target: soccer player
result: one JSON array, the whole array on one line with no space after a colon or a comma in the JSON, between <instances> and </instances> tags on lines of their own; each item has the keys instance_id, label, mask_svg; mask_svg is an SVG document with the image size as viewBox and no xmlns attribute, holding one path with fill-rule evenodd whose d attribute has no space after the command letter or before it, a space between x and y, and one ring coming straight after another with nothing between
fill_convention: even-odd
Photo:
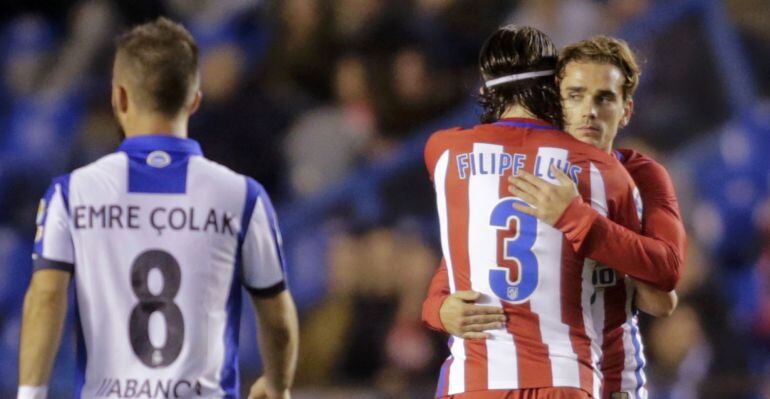
<instances>
[{"instance_id":1,"label":"soccer player","mask_svg":"<svg viewBox=\"0 0 770 399\"><path fill-rule=\"evenodd\" d=\"M574 139L557 128L562 122L559 94L553 77L558 51L546 35L532 28L509 26L495 31L483 45L480 54L480 67L485 83L482 89L483 123L467 130L457 128L434 133L426 144L425 161L435 187L441 234L442 251L447 272L449 293L471 290L480 293L477 303L500 313L486 340L449 339L451 353L441 370L437 395L460 398L583 398L599 396L598 352L594 344L601 332L591 311L593 262L576 253L560 231L513 206L525 202L508 195L504 177L526 171L556 183L551 165L563 170L579 185L583 199L592 203L602 212L635 231L640 229L632 181L620 164L607 153ZM637 274L636 265L617 268L620 273Z\"/></svg>"},{"instance_id":2,"label":"soccer player","mask_svg":"<svg viewBox=\"0 0 770 399\"><path fill-rule=\"evenodd\" d=\"M553 185L526 173L511 178L510 193L524 199L532 206L519 209L549 224L564 227L571 220L579 220L579 229L564 229L566 236L579 252L601 259L608 265L633 262L647 264L647 268L676 280L684 260L686 237L671 179L663 167L648 157L631 150L616 150L613 154L622 162L639 187L644 204L642 237L630 232L608 220L579 199L573 182L560 171L554 171L560 184ZM632 95L638 83L639 69L632 51L623 40L598 36L566 47L560 57L557 76L563 101L567 132L580 140L610 152L618 129L628 124L633 110ZM594 280L597 295L593 304L595 312L603 313L606 320L626 315L622 330L605 330L601 342L604 359L601 363L603 377L602 398L612 398L613 392L628 398L645 397L642 347L638 334L635 307L654 316L668 315L676 307L676 293L659 290L646 283L630 280L619 281L613 269L600 266ZM483 316L479 323L461 313L484 311L481 306L464 303L461 298L447 299L445 278L439 272L431 287L432 297L425 301L424 318L432 328L451 331L455 334L483 337L484 324L495 320L495 314ZM587 236L602 237L604 245L580 248L581 244L593 240ZM468 292L463 294L471 301L476 294ZM585 238L573 233L578 230L585 233Z\"/></svg>"},{"instance_id":3,"label":"soccer player","mask_svg":"<svg viewBox=\"0 0 770 399\"><path fill-rule=\"evenodd\" d=\"M298 338L296 309L285 284L284 260L276 217L267 192L255 181L204 158L198 143L187 138L188 119L200 102L197 44L185 28L163 17L135 28L118 38L113 72L112 106L126 137L118 151L54 180L41 202L33 256L35 270L25 298L20 347L20 386L17 398L45 398L54 357L58 349L67 305L67 288L72 278L75 284L78 346L77 397L167 398L239 398L238 335L242 285L246 288L257 311L265 377L254 385L250 397L288 398L295 368Z\"/></svg>"}]
</instances>

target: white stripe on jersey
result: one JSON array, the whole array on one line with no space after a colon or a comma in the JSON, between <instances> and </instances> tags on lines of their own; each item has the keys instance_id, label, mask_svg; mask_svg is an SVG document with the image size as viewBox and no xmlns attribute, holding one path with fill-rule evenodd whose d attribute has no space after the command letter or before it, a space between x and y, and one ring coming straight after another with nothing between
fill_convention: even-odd
<instances>
[{"instance_id":1,"label":"white stripe on jersey","mask_svg":"<svg viewBox=\"0 0 770 399\"><path fill-rule=\"evenodd\" d=\"M453 269L449 242L448 221L448 216L446 194L446 182L448 170L450 150L446 150L438 160L435 168L434 175L435 188L437 197L437 207L440 226L440 235L442 250L447 268L450 293L454 293L456 289L453 274Z\"/></svg>"},{"instance_id":2,"label":"white stripe on jersey","mask_svg":"<svg viewBox=\"0 0 770 399\"><path fill-rule=\"evenodd\" d=\"M624 367L621 377L621 391L629 393L629 399L647 399L647 391L644 386L646 382L643 366L645 361L643 352L644 348L639 330L637 317L633 314L632 303L635 293L635 289L630 276L625 276L626 290L627 298L625 311L626 313L626 321L623 326ZM637 387L641 386L637 396ZM639 374L637 377L637 368Z\"/></svg>"},{"instance_id":3,"label":"white stripe on jersey","mask_svg":"<svg viewBox=\"0 0 770 399\"><path fill-rule=\"evenodd\" d=\"M434 172L434 178L437 201L438 216L440 223L440 227L441 243L447 269L450 293L454 293L456 289L453 270L453 260L451 256L449 241L447 200L446 199L446 184L449 162L450 151L448 150L442 154L437 162ZM466 357L463 338L454 337L452 341L452 345L450 349L453 360L448 371L448 391L450 394L465 391L465 361Z\"/></svg>"},{"instance_id":4,"label":"white stripe on jersey","mask_svg":"<svg viewBox=\"0 0 770 399\"><path fill-rule=\"evenodd\" d=\"M537 225L537 239L532 251L537 257L539 266L539 285L530 298L530 306L533 313L549 316L540 318L540 327L543 343L547 345L552 369L553 381L553 386L568 386L581 387L578 357L573 348L568 325L562 322L562 314L561 301L555 300L555 293L560 297L562 280L561 267L543 267L543 265L561 265L563 234L558 230L538 220ZM568 157L568 151L560 148L541 147L538 151L541 178L552 183L558 183L555 179L550 177L548 166L553 158L555 164L565 165ZM557 323L545 324L555 319ZM566 358L563 354L570 354Z\"/></svg>"},{"instance_id":5,"label":"white stripe on jersey","mask_svg":"<svg viewBox=\"0 0 770 399\"><path fill-rule=\"evenodd\" d=\"M489 282L489 271L497 266L497 238L498 230L490 226L490 214L500 199L500 175L495 173L483 175L479 173L470 175L468 186L468 232L474 232L468 236L468 252L471 277L471 288L476 291L482 293L482 297L476 302L481 305L501 307L501 301L492 291ZM518 387L518 374L517 353L513 336L504 328L488 331L490 338L486 339L488 389L514 389ZM474 142L473 153L488 156L494 155L499 159L504 150L504 146Z\"/></svg>"},{"instance_id":6,"label":"white stripe on jersey","mask_svg":"<svg viewBox=\"0 0 770 399\"><path fill-rule=\"evenodd\" d=\"M598 263L590 259L585 259L583 273L583 288L584 286L583 299L584 313L587 311L592 313L592 323L586 323L587 332L592 329L591 341L592 357L595 365L594 382L595 397L599 397L601 390L601 382L602 374L599 366L601 361L602 355L603 335L605 319L604 290L596 290L592 281L594 269ZM607 205L605 187L602 175L592 162L590 165L590 177L591 207L603 216L607 216ZM593 301L593 305L591 305L591 297L594 296Z\"/></svg>"}]
</instances>

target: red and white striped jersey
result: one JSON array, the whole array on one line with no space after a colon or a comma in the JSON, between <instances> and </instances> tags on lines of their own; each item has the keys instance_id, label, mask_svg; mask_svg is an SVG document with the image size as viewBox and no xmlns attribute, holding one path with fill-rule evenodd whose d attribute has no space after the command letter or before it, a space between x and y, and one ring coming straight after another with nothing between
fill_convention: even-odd
<instances>
[{"instance_id":1,"label":"red and white striped jersey","mask_svg":"<svg viewBox=\"0 0 770 399\"><path fill-rule=\"evenodd\" d=\"M569 230L565 233L568 241L586 243L576 250L594 259L601 259L609 265L618 265L637 278L642 279L664 291L673 289L681 273L686 247L686 235L673 184L664 167L648 157L631 150L617 150L613 153L622 163L637 185L643 205L643 235L632 234L603 218L597 218L588 226L575 226L574 230L586 231L586 235L574 234ZM628 275L620 279L615 271L603 267L596 270L594 279L596 290L592 306L596 313L595 319L598 324L606 326L601 337L602 356L600 363L603 379L601 398L612 399L617 392L629 399L646 399L644 364L646 363L634 305L634 290ZM593 212L582 207L570 206L561 219L586 220L587 214ZM605 245L587 244L595 241L605 241ZM600 237L613 237L610 241Z\"/></svg>"},{"instance_id":2,"label":"red and white striped jersey","mask_svg":"<svg viewBox=\"0 0 770 399\"><path fill-rule=\"evenodd\" d=\"M488 340L450 339L451 355L441 369L438 396L483 390L549 387L579 387L598 398L601 374L596 368L601 352L598 337L604 330L591 308L595 263L575 253L560 231L516 210L512 204L523 201L508 194L506 177L523 169L551 182L556 181L549 169L551 164L563 170L577 182L583 199L612 219L636 231L641 230L634 197L635 187L622 165L613 157L542 122L530 119L509 119L493 124L479 125L469 130L455 129L437 132L428 141L425 152L426 164L435 186L442 250L448 273L450 292L472 289L483 294L479 304L502 306L508 319L505 328L492 331Z\"/></svg>"}]
</instances>

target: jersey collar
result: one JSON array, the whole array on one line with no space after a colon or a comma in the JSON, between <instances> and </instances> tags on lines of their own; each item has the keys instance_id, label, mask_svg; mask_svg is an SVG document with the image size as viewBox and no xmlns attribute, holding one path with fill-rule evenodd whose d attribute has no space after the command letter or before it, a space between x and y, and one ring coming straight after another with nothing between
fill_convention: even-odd
<instances>
[{"instance_id":1,"label":"jersey collar","mask_svg":"<svg viewBox=\"0 0 770 399\"><path fill-rule=\"evenodd\" d=\"M117 150L127 152L136 152L160 150L185 153L191 155L203 155L201 148L198 142L192 139L186 138L181 138L165 135L147 135L127 138L126 138Z\"/></svg>"},{"instance_id":2,"label":"jersey collar","mask_svg":"<svg viewBox=\"0 0 770 399\"><path fill-rule=\"evenodd\" d=\"M524 128L546 130L558 130L558 128L552 125L547 122L541 120L530 118L505 118L493 123L496 125Z\"/></svg>"}]
</instances>

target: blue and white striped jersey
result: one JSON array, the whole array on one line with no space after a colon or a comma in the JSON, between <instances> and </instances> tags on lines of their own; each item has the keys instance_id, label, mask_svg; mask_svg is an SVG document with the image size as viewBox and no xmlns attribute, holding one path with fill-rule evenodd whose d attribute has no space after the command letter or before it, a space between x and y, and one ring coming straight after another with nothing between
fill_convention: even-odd
<instances>
[{"instance_id":1,"label":"blue and white striped jersey","mask_svg":"<svg viewBox=\"0 0 770 399\"><path fill-rule=\"evenodd\" d=\"M36 270L50 268L72 271L74 277L79 331L78 354L79 398L175 398L216 397L237 398L239 394L237 351L241 285L255 295L271 296L284 290L284 260L276 217L268 195L257 182L204 158L197 141L167 136L145 136L125 139L118 151L54 180L41 202L33 257Z\"/></svg>"}]
</instances>

